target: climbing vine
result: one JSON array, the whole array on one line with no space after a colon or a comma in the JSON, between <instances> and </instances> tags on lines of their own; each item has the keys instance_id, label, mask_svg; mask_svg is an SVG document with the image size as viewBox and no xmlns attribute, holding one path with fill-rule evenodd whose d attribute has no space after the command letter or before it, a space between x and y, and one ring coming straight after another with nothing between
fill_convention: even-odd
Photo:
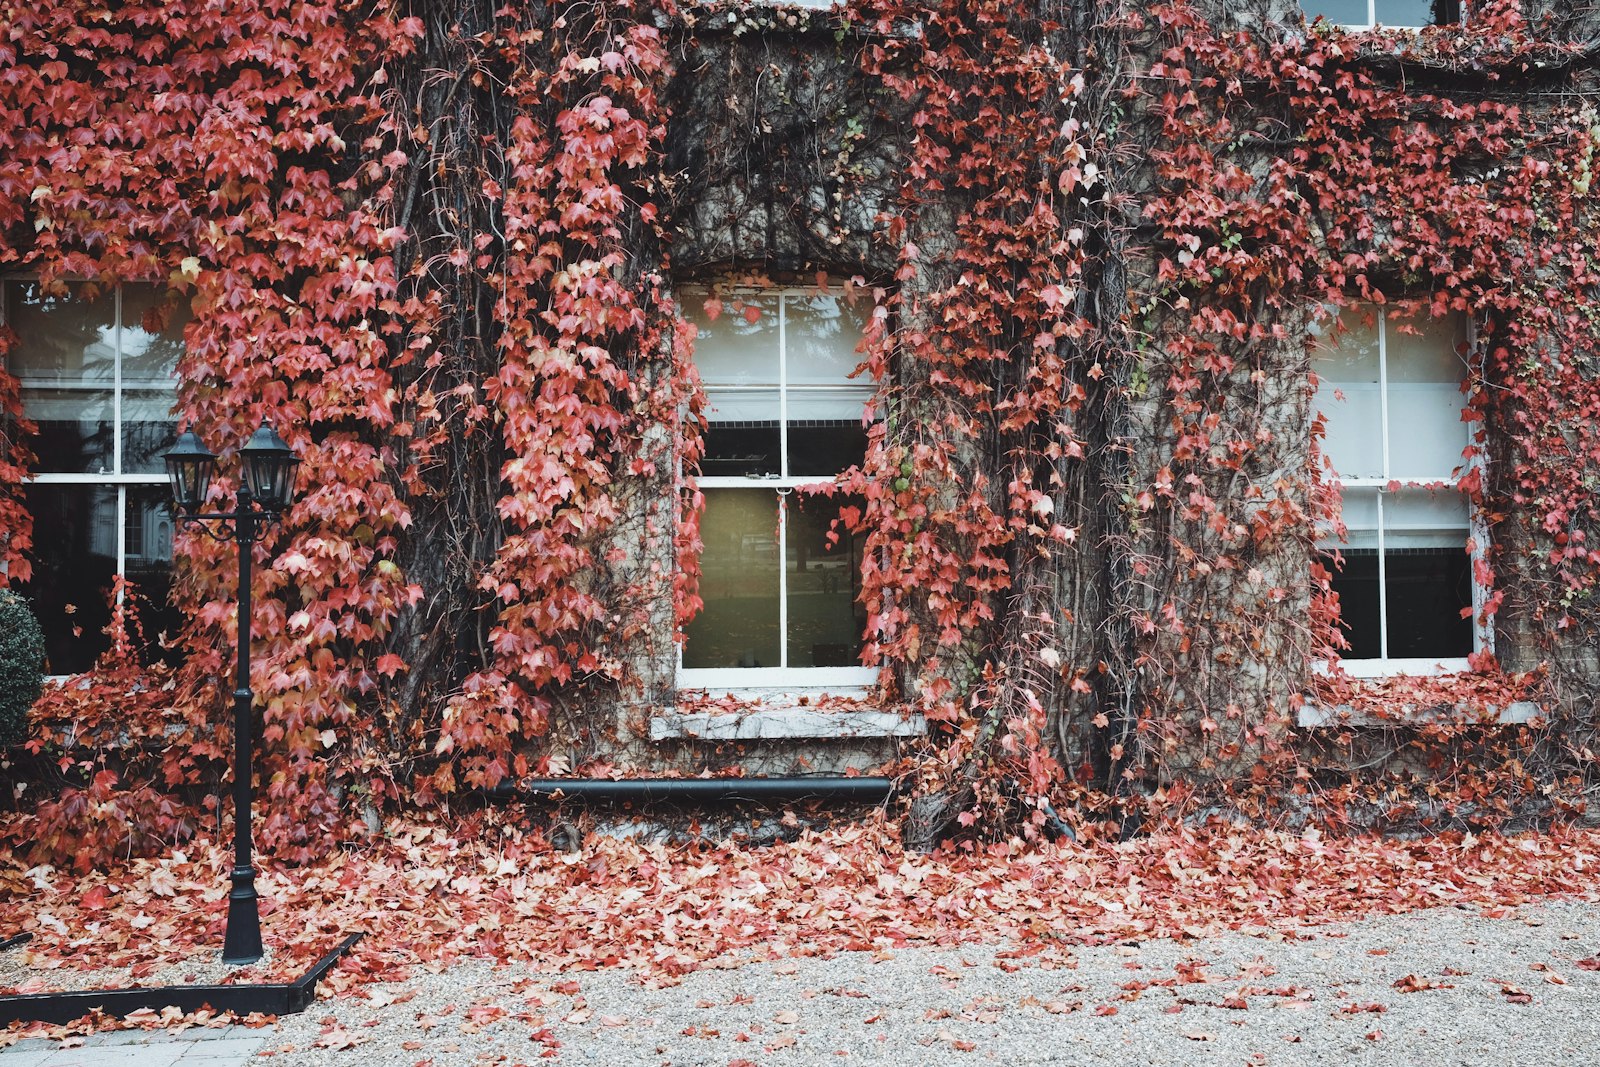
<instances>
[{"instance_id":1,"label":"climbing vine","mask_svg":"<svg viewBox=\"0 0 1600 1067\"><path fill-rule=\"evenodd\" d=\"M1277 382L1309 383L1299 322L1311 306L1377 305L1379 314L1471 317L1481 354L1463 404L1478 441L1464 456L1459 483L1490 533L1474 579L1490 588L1478 622L1495 630L1513 672L1481 652L1469 677L1358 682L1342 675L1312 676L1309 696L1324 706L1381 709L1388 731L1329 730L1293 763L1292 793L1324 800L1338 813L1367 802L1391 814L1430 812L1447 819L1492 797L1504 812L1550 788L1584 747L1567 744L1592 728L1593 682L1581 668L1542 680L1525 672L1546 663L1573 662L1571 640L1594 624L1583 608L1596 577L1585 550L1563 552L1595 515L1567 496L1581 479L1552 469L1590 438L1595 379L1583 372L1594 335L1578 325L1592 296L1585 269L1557 287L1551 274L1591 260L1594 230L1586 217L1590 108L1581 95L1546 93L1521 78L1531 66L1560 72L1577 46L1531 30L1517 3L1474 10L1470 31L1350 34L1319 24L1299 40L1217 32L1184 4L1152 10L1164 47L1149 72L1165 83L1156 107L1165 144L1154 154L1162 189L1146 209L1161 237L1151 300L1180 330L1163 347L1185 481L1202 488L1179 518L1221 536L1224 553L1195 552L1193 532L1176 541L1172 580L1218 593L1217 574L1236 574L1269 544L1287 544L1286 558L1306 559L1314 521L1337 522L1337 494L1323 484L1314 447L1306 465L1282 439L1321 424L1302 398L1298 422L1277 416L1295 404L1259 401L1231 414L1217 405L1252 395L1226 381L1245 372L1260 398ZM1344 644L1326 570L1318 566L1309 589L1261 567L1246 572L1243 625L1211 659L1252 665L1281 695L1304 692L1305 658L1321 662ZM1486 727L1483 720L1532 695L1545 709L1533 726ZM1289 617L1309 605L1310 633L1298 641L1258 646L1264 635L1293 633ZM1265 452L1269 461L1241 484L1217 492L1215 471L1249 466ZM1407 753L1419 761L1375 782L1355 772ZM1543 592L1524 598L1530 564L1544 576ZM1569 635L1536 622L1553 611ZM1183 454L1185 439L1210 446ZM1423 714L1442 705L1462 713ZM1441 802L1440 776L1453 783Z\"/></svg>"},{"instance_id":2,"label":"climbing vine","mask_svg":"<svg viewBox=\"0 0 1600 1067\"><path fill-rule=\"evenodd\" d=\"M649 765L649 709L672 701L673 636L699 607L696 471L703 402L677 289L712 274L859 280L877 303L860 354L875 384L866 457L837 487L864 497L866 661L884 669L884 693L922 715L930 734L902 767L922 795L909 824L925 844L962 825L1032 833L1219 802L1258 818L1286 799L1295 817L1483 818L1577 797L1592 757L1600 567L1593 465L1600 455L1592 179L1600 122L1578 74L1588 23L1534 20L1513 0L1473 8L1469 26L1353 33L1259 5L859 0L832 12L626 0L582 4L127 3L6 4L0 52L0 266L42 285L153 283L162 294L148 328L187 316L176 413L223 457L210 504L230 506L236 448L269 419L303 458L296 504L259 547L254 643L264 843L292 859L372 829L381 811L535 774L621 772ZM1338 670L1339 607L1326 567L1311 564L1318 525L1338 524L1338 492L1321 474L1307 337L1313 319L1359 304L1386 314L1469 318L1477 357L1463 407L1476 435L1460 481L1489 537L1476 565L1497 647L1463 677L1359 682ZM228 741L216 710L234 639L232 548L181 533L175 596L190 616L182 670L139 689L127 646L87 685L46 699L35 748L66 750L89 696L162 692L171 753L155 763L86 762L29 830L40 841L124 788L138 824L165 840L191 832L194 796L214 787ZM28 582L32 529L22 499L34 440L17 379L0 369L0 544L6 582ZM1377 729L1300 727L1305 704L1377 712ZM1526 699L1542 709L1530 722L1488 725L1493 710ZM1475 715L1402 714L1461 703Z\"/></svg>"}]
</instances>

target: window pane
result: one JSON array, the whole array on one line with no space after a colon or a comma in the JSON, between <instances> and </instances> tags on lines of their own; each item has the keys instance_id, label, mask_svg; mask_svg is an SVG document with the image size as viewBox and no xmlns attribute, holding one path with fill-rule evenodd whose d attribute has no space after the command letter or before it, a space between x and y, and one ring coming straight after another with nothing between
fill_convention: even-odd
<instances>
[{"instance_id":1,"label":"window pane","mask_svg":"<svg viewBox=\"0 0 1600 1067\"><path fill-rule=\"evenodd\" d=\"M873 393L873 382L864 375L852 378L862 358L856 350L865 328L865 315L871 312L870 302L861 299L849 301L830 296L786 297L786 349L788 360L789 475L799 477L831 477L863 460L867 435L860 418Z\"/></svg>"},{"instance_id":2,"label":"window pane","mask_svg":"<svg viewBox=\"0 0 1600 1067\"><path fill-rule=\"evenodd\" d=\"M1450 481L1452 472L1464 462L1462 454L1468 442L1468 425L1461 420L1464 399L1456 385L1396 384L1391 380L1389 395L1390 456L1388 476L1401 481Z\"/></svg>"},{"instance_id":3,"label":"window pane","mask_svg":"<svg viewBox=\"0 0 1600 1067\"><path fill-rule=\"evenodd\" d=\"M1339 598L1341 630L1350 648L1341 655L1348 659L1380 659L1380 623L1378 585L1378 555L1375 548L1341 548L1342 566L1336 569L1330 556L1322 558L1331 575L1330 586Z\"/></svg>"},{"instance_id":4,"label":"window pane","mask_svg":"<svg viewBox=\"0 0 1600 1067\"><path fill-rule=\"evenodd\" d=\"M866 430L862 424L859 405L854 418L792 420L789 427L789 474L798 477L831 478L853 465L861 463L865 455L867 440Z\"/></svg>"},{"instance_id":5,"label":"window pane","mask_svg":"<svg viewBox=\"0 0 1600 1067\"><path fill-rule=\"evenodd\" d=\"M724 297L722 310L714 323L705 312L703 293L686 293L684 297L684 317L698 327L693 359L704 384L777 384L779 380L779 296L744 295Z\"/></svg>"},{"instance_id":6,"label":"window pane","mask_svg":"<svg viewBox=\"0 0 1600 1067\"><path fill-rule=\"evenodd\" d=\"M1465 656L1473 650L1471 621L1460 619L1459 612L1471 604L1471 558L1465 549L1468 536L1468 503L1462 494L1452 489L1429 490L1411 489L1382 493L1383 579L1386 584L1389 658L1445 658ZM1344 561L1342 569L1333 574L1332 587L1340 596L1341 619L1350 649L1344 656L1350 659L1380 658L1378 537L1379 495L1376 489L1344 490L1343 513L1349 532L1346 545L1339 546Z\"/></svg>"},{"instance_id":7,"label":"window pane","mask_svg":"<svg viewBox=\"0 0 1600 1067\"><path fill-rule=\"evenodd\" d=\"M785 300L785 342L788 358L787 377L790 384L846 384L862 359L856 351L865 329L863 314L871 311L870 303L864 300L846 301L833 297L816 296L810 297L788 296ZM863 383L870 385L870 377Z\"/></svg>"},{"instance_id":8,"label":"window pane","mask_svg":"<svg viewBox=\"0 0 1600 1067\"><path fill-rule=\"evenodd\" d=\"M705 606L687 626L683 658L684 668L753 667L779 667L779 582L777 493L770 489L709 489L704 491L705 509L700 521L702 542L700 591Z\"/></svg>"},{"instance_id":9,"label":"window pane","mask_svg":"<svg viewBox=\"0 0 1600 1067\"><path fill-rule=\"evenodd\" d=\"M1321 447L1337 475L1343 478L1384 477L1378 332L1376 322L1367 322L1360 308L1343 311L1339 320L1346 329L1337 335L1321 327L1314 328L1315 345L1312 366L1320 381L1313 404L1325 417L1325 436Z\"/></svg>"},{"instance_id":10,"label":"window pane","mask_svg":"<svg viewBox=\"0 0 1600 1067\"><path fill-rule=\"evenodd\" d=\"M109 621L108 598L116 568L116 540L119 521L117 489L110 487L33 484L25 492L26 505L34 517L34 577L19 590L29 598L45 634L50 673L74 674L89 669L109 644L102 631Z\"/></svg>"},{"instance_id":11,"label":"window pane","mask_svg":"<svg viewBox=\"0 0 1600 1067\"><path fill-rule=\"evenodd\" d=\"M1389 391L1389 476L1403 481L1446 480L1463 463L1461 452L1468 442L1468 427L1460 418L1465 402L1460 387L1468 371L1462 354L1466 349L1465 322L1459 315L1443 320L1416 319L1409 322L1386 322L1385 329ZM1406 332L1413 327L1420 333Z\"/></svg>"},{"instance_id":12,"label":"window pane","mask_svg":"<svg viewBox=\"0 0 1600 1067\"><path fill-rule=\"evenodd\" d=\"M122 473L165 473L161 455L176 439L176 423L171 414L174 397L172 392L127 391L122 396Z\"/></svg>"},{"instance_id":13,"label":"window pane","mask_svg":"<svg viewBox=\"0 0 1600 1067\"><path fill-rule=\"evenodd\" d=\"M116 335L113 296L103 292L92 303L78 296L87 290L81 286L74 287L70 296L44 296L34 282L10 282L6 284L6 319L19 338L7 358L10 371L26 382L103 383L109 388L114 380Z\"/></svg>"},{"instance_id":14,"label":"window pane","mask_svg":"<svg viewBox=\"0 0 1600 1067\"><path fill-rule=\"evenodd\" d=\"M865 454L866 432L862 422L863 412L872 395L872 389L854 385L826 386L790 387L787 408L789 427L789 475L794 476L831 478L850 466L860 463Z\"/></svg>"},{"instance_id":15,"label":"window pane","mask_svg":"<svg viewBox=\"0 0 1600 1067\"><path fill-rule=\"evenodd\" d=\"M1411 549L1386 552L1385 565L1389 630L1388 653L1391 658L1443 658L1468 656L1473 650L1472 620L1461 616L1462 610L1471 607L1471 559L1462 547Z\"/></svg>"},{"instance_id":16,"label":"window pane","mask_svg":"<svg viewBox=\"0 0 1600 1067\"><path fill-rule=\"evenodd\" d=\"M127 510L119 509L117 487L33 484L26 489L26 505L34 516L35 562L33 578L19 590L28 597L45 633L50 673L69 674L87 671L110 644L103 632L110 619L109 599L116 570L118 525L123 527L126 569L146 643L145 658L177 661L177 652L164 653L160 645L176 637L183 617L170 606L172 524L165 505L166 489L159 486L127 486Z\"/></svg>"},{"instance_id":17,"label":"window pane","mask_svg":"<svg viewBox=\"0 0 1600 1067\"><path fill-rule=\"evenodd\" d=\"M113 319L115 300L109 293L87 302L87 286L76 286L68 297L46 297L33 283L15 282L6 285L8 322L17 331L18 341L8 360L9 369L23 379L25 412L39 425L40 435L35 444L40 473L159 473L161 466L155 457L172 436L173 373L181 343L181 321L175 321L160 335L148 333L141 324L145 310L154 305L156 291L150 286L128 286L124 292L124 326L118 330ZM119 346L123 354L122 443L124 452L121 469L116 468L116 408L114 397Z\"/></svg>"},{"instance_id":18,"label":"window pane","mask_svg":"<svg viewBox=\"0 0 1600 1067\"><path fill-rule=\"evenodd\" d=\"M1468 656L1473 650L1472 622L1460 613L1471 606L1470 558L1461 548L1449 549L1409 549L1385 553L1386 604L1388 615L1388 658L1452 658ZM1380 658L1378 559L1375 549L1344 549L1342 569L1333 573L1331 587L1339 596L1343 633L1350 647L1342 656L1351 660Z\"/></svg>"},{"instance_id":19,"label":"window pane","mask_svg":"<svg viewBox=\"0 0 1600 1067\"><path fill-rule=\"evenodd\" d=\"M178 360L183 350L183 328L189 318L186 309L172 309L161 333L148 332L144 318L158 307L157 292L153 286L131 285L124 287L122 326L120 346L123 361L122 376L124 386L152 383L176 382Z\"/></svg>"},{"instance_id":20,"label":"window pane","mask_svg":"<svg viewBox=\"0 0 1600 1067\"><path fill-rule=\"evenodd\" d=\"M1366 0L1306 0L1301 5L1308 23L1320 15L1331 24L1357 26L1369 24L1368 6Z\"/></svg>"},{"instance_id":21,"label":"window pane","mask_svg":"<svg viewBox=\"0 0 1600 1067\"><path fill-rule=\"evenodd\" d=\"M1318 387L1314 401L1315 409L1323 414L1325 431L1321 449L1336 475L1343 478L1384 477L1381 426L1381 395L1377 384L1337 384L1324 379Z\"/></svg>"},{"instance_id":22,"label":"window pane","mask_svg":"<svg viewBox=\"0 0 1600 1067\"><path fill-rule=\"evenodd\" d=\"M1343 543L1330 537L1319 543L1324 547L1346 544L1355 547L1376 547L1376 532L1378 521L1378 489L1373 487L1342 487L1340 517L1346 528L1346 539Z\"/></svg>"},{"instance_id":23,"label":"window pane","mask_svg":"<svg viewBox=\"0 0 1600 1067\"><path fill-rule=\"evenodd\" d=\"M1468 535L1469 517L1467 500L1458 490L1447 488L1436 491L1409 489L1385 494L1383 500L1383 520L1386 548L1391 550L1423 547L1452 549L1463 552Z\"/></svg>"},{"instance_id":24,"label":"window pane","mask_svg":"<svg viewBox=\"0 0 1600 1067\"><path fill-rule=\"evenodd\" d=\"M38 425L38 436L31 444L38 458L37 470L42 473L114 473L114 416L113 393L109 390L24 389L23 396L25 413Z\"/></svg>"},{"instance_id":25,"label":"window pane","mask_svg":"<svg viewBox=\"0 0 1600 1067\"><path fill-rule=\"evenodd\" d=\"M184 617L170 603L174 526L168 504L171 490L164 486L127 486L124 532L125 576L132 584L146 645L145 656L147 660L163 659L175 666L181 658L176 649L168 650L161 646L176 642Z\"/></svg>"},{"instance_id":26,"label":"window pane","mask_svg":"<svg viewBox=\"0 0 1600 1067\"><path fill-rule=\"evenodd\" d=\"M1466 378L1467 366L1463 353L1466 349L1464 322L1459 315L1439 320L1418 319L1385 323L1385 338L1388 360L1388 378L1390 383L1417 382L1448 384L1459 389L1459 384Z\"/></svg>"},{"instance_id":27,"label":"window pane","mask_svg":"<svg viewBox=\"0 0 1600 1067\"><path fill-rule=\"evenodd\" d=\"M1379 380L1379 355L1377 325L1369 313L1371 308L1351 308L1342 312L1338 319L1344 330L1335 335L1328 327L1316 326L1311 331L1316 341L1313 357L1313 368L1323 382L1377 384Z\"/></svg>"},{"instance_id":28,"label":"window pane","mask_svg":"<svg viewBox=\"0 0 1600 1067\"><path fill-rule=\"evenodd\" d=\"M713 423L708 425L704 441L704 452L700 464L701 473L710 476L777 476L780 472L781 463L779 422L775 420Z\"/></svg>"},{"instance_id":29,"label":"window pane","mask_svg":"<svg viewBox=\"0 0 1600 1067\"><path fill-rule=\"evenodd\" d=\"M850 497L831 499L794 493L789 496L785 562L788 609L788 665L792 667L859 666L865 618L863 609L857 604L863 536L851 534L839 520L841 507L854 508L857 515L865 508L863 499Z\"/></svg>"},{"instance_id":30,"label":"window pane","mask_svg":"<svg viewBox=\"0 0 1600 1067\"><path fill-rule=\"evenodd\" d=\"M1436 0L1376 0L1376 21L1387 27L1406 27L1413 28L1435 25L1434 9Z\"/></svg>"}]
</instances>

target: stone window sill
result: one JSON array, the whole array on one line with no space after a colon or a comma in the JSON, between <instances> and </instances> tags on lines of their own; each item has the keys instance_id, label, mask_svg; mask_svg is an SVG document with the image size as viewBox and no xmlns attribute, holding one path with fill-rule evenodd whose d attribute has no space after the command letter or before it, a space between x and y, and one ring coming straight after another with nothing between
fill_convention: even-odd
<instances>
[{"instance_id":1,"label":"stone window sill","mask_svg":"<svg viewBox=\"0 0 1600 1067\"><path fill-rule=\"evenodd\" d=\"M1357 727L1397 727L1413 725L1445 724L1517 725L1529 723L1543 716L1543 710L1533 701L1515 701L1487 712L1471 709L1465 704L1442 704L1426 707L1409 704L1401 705L1394 713L1384 714L1347 705L1324 705L1308 702L1299 709L1297 723L1300 728Z\"/></svg>"},{"instance_id":2,"label":"stone window sill","mask_svg":"<svg viewBox=\"0 0 1600 1067\"><path fill-rule=\"evenodd\" d=\"M738 38L747 34L848 34L859 37L919 39L925 35L921 20L906 17L869 24L852 18L844 9L847 0L760 0L756 2L722 3L717 0L702 0L679 7L676 22L693 31L726 33ZM658 10L655 19L659 28L666 29L671 22Z\"/></svg>"},{"instance_id":3,"label":"stone window sill","mask_svg":"<svg viewBox=\"0 0 1600 1067\"><path fill-rule=\"evenodd\" d=\"M682 700L678 707L657 712L650 721L651 741L686 740L729 741L760 740L845 740L914 737L926 732L922 716L875 705L864 700L865 693L843 693L832 689L826 694L754 691L725 695L715 701L697 693L700 699Z\"/></svg>"}]
</instances>

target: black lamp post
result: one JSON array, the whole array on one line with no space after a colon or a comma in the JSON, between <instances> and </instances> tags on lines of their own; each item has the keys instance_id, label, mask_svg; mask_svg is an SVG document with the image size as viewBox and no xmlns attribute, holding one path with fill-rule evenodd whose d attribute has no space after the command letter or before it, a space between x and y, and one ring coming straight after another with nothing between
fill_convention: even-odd
<instances>
[{"instance_id":1,"label":"black lamp post","mask_svg":"<svg viewBox=\"0 0 1600 1067\"><path fill-rule=\"evenodd\" d=\"M233 541L238 549L237 669L234 696L234 759L235 856L222 961L228 964L247 964L260 959L263 954L251 840L252 771L252 709L254 694L250 687L251 574L253 547L262 526L277 519L290 503L298 457L270 426L264 422L240 452L241 472L236 511L224 513L201 513L216 458L192 431L184 432L164 455L179 523L195 526L219 541Z\"/></svg>"}]
</instances>

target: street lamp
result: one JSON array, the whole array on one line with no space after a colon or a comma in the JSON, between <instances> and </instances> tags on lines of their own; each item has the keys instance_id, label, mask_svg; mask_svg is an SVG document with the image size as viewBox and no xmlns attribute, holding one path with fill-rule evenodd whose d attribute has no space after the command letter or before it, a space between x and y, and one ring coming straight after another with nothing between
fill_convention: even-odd
<instances>
[{"instance_id":1,"label":"street lamp","mask_svg":"<svg viewBox=\"0 0 1600 1067\"><path fill-rule=\"evenodd\" d=\"M278 518L290 503L298 458L267 422L261 425L240 452L241 472L236 511L224 513L201 513L216 458L193 431L185 431L163 457L170 479L178 523L197 527L218 541L234 541L238 552L237 669L234 696L234 758L235 856L222 961L227 964L247 964L259 960L263 955L251 836L252 770L252 710L254 695L250 687L251 574L253 546L262 527Z\"/></svg>"}]
</instances>

